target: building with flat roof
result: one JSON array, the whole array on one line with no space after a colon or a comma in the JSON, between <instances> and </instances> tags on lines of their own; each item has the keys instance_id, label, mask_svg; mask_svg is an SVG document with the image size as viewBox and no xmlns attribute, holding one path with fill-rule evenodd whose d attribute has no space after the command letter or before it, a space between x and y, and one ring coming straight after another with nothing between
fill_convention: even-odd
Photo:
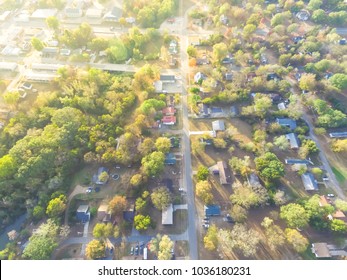
<instances>
[{"instance_id":1,"label":"building with flat roof","mask_svg":"<svg viewBox=\"0 0 347 280\"><path fill-rule=\"evenodd\" d=\"M222 120L217 120L212 122L212 127L213 131L224 131L225 129L224 121Z\"/></svg>"},{"instance_id":2,"label":"building with flat roof","mask_svg":"<svg viewBox=\"0 0 347 280\"><path fill-rule=\"evenodd\" d=\"M313 243L311 249L312 253L318 258L330 258L332 257L330 253L329 249L327 245L329 245L326 243Z\"/></svg>"},{"instance_id":3,"label":"building with flat roof","mask_svg":"<svg viewBox=\"0 0 347 280\"><path fill-rule=\"evenodd\" d=\"M15 72L18 68L18 64L13 62L0 62L0 71L10 71Z\"/></svg>"},{"instance_id":4,"label":"building with flat roof","mask_svg":"<svg viewBox=\"0 0 347 280\"><path fill-rule=\"evenodd\" d=\"M329 136L332 138L347 138L347 132L331 132L333 133L329 133Z\"/></svg>"},{"instance_id":5,"label":"building with flat roof","mask_svg":"<svg viewBox=\"0 0 347 280\"><path fill-rule=\"evenodd\" d=\"M299 140L296 135L297 134L291 133L285 135L286 139L289 141L290 145L291 148L294 149L298 149L299 147Z\"/></svg>"},{"instance_id":6,"label":"building with flat roof","mask_svg":"<svg viewBox=\"0 0 347 280\"><path fill-rule=\"evenodd\" d=\"M169 206L167 208L162 210L162 224L165 225L172 225L173 223L173 204L169 204Z\"/></svg>"},{"instance_id":7,"label":"building with flat roof","mask_svg":"<svg viewBox=\"0 0 347 280\"><path fill-rule=\"evenodd\" d=\"M296 121L292 119L288 118L277 118L276 120L278 124L281 124L279 125L284 126L290 128L292 130L294 130L297 126Z\"/></svg>"}]
</instances>

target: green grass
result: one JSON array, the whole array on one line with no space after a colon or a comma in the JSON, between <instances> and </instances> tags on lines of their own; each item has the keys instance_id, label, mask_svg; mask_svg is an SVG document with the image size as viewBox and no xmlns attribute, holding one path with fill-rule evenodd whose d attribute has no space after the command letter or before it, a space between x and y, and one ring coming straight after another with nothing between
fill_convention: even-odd
<instances>
[{"instance_id":1,"label":"green grass","mask_svg":"<svg viewBox=\"0 0 347 280\"><path fill-rule=\"evenodd\" d=\"M335 175L337 180L341 183L345 182L346 181L347 173L347 172L342 171L334 167L332 167L332 170Z\"/></svg>"}]
</instances>

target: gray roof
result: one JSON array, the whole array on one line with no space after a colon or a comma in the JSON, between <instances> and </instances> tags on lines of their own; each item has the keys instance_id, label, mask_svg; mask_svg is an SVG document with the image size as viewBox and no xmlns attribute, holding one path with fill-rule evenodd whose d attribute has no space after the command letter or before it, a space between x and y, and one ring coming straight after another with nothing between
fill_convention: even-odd
<instances>
[{"instance_id":1,"label":"gray roof","mask_svg":"<svg viewBox=\"0 0 347 280\"><path fill-rule=\"evenodd\" d=\"M278 124L282 125L280 126L285 126L290 128L292 130L296 128L297 127L296 122L295 120L288 118L277 118L276 120Z\"/></svg>"},{"instance_id":2,"label":"gray roof","mask_svg":"<svg viewBox=\"0 0 347 280\"><path fill-rule=\"evenodd\" d=\"M224 131L225 129L224 121L222 120L215 120L217 121L213 121L212 124L213 131Z\"/></svg>"},{"instance_id":3,"label":"gray roof","mask_svg":"<svg viewBox=\"0 0 347 280\"><path fill-rule=\"evenodd\" d=\"M195 82L199 82L199 80L204 80L206 79L206 75L205 74L201 72L197 72L194 76L194 80Z\"/></svg>"},{"instance_id":4,"label":"gray roof","mask_svg":"<svg viewBox=\"0 0 347 280\"><path fill-rule=\"evenodd\" d=\"M327 243L313 243L312 246L312 253L314 253L317 258L330 258L331 256Z\"/></svg>"},{"instance_id":5,"label":"gray roof","mask_svg":"<svg viewBox=\"0 0 347 280\"><path fill-rule=\"evenodd\" d=\"M122 17L122 13L123 13L122 9L119 8L115 6L115 7L112 8L112 10L104 15L104 19L109 20L118 20Z\"/></svg>"},{"instance_id":6,"label":"gray roof","mask_svg":"<svg viewBox=\"0 0 347 280\"><path fill-rule=\"evenodd\" d=\"M89 205L80 205L77 210L78 213L87 213L89 209Z\"/></svg>"},{"instance_id":7,"label":"gray roof","mask_svg":"<svg viewBox=\"0 0 347 280\"><path fill-rule=\"evenodd\" d=\"M160 80L163 81L175 81L175 76L173 75L160 75Z\"/></svg>"},{"instance_id":8,"label":"gray roof","mask_svg":"<svg viewBox=\"0 0 347 280\"><path fill-rule=\"evenodd\" d=\"M347 132L331 132L333 133L329 133L329 136L332 138L346 138L347 136Z\"/></svg>"},{"instance_id":9,"label":"gray roof","mask_svg":"<svg viewBox=\"0 0 347 280\"><path fill-rule=\"evenodd\" d=\"M307 191L318 190L318 186L317 182L314 178L313 174L308 172L301 175L301 176L304 186L305 190Z\"/></svg>"},{"instance_id":10,"label":"gray roof","mask_svg":"<svg viewBox=\"0 0 347 280\"><path fill-rule=\"evenodd\" d=\"M310 164L314 165L313 164L311 161L303 159L285 159L285 163L288 164Z\"/></svg>"},{"instance_id":11,"label":"gray roof","mask_svg":"<svg viewBox=\"0 0 347 280\"><path fill-rule=\"evenodd\" d=\"M299 148L299 141L295 133L290 133L285 135L287 140L289 140L291 148L294 149L295 149Z\"/></svg>"}]
</instances>

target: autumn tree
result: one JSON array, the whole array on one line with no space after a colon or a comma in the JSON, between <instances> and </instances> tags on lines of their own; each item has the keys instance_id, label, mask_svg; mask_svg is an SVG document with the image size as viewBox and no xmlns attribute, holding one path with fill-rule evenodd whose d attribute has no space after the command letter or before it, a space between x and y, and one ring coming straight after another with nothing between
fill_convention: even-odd
<instances>
[{"instance_id":1,"label":"autumn tree","mask_svg":"<svg viewBox=\"0 0 347 280\"><path fill-rule=\"evenodd\" d=\"M299 84L300 88L303 90L309 91L313 91L316 87L317 83L315 74L309 73L305 74L303 74L300 79Z\"/></svg>"},{"instance_id":2,"label":"autumn tree","mask_svg":"<svg viewBox=\"0 0 347 280\"><path fill-rule=\"evenodd\" d=\"M43 43L39 38L35 37L34 36L31 40L31 43L34 49L38 51L42 51L43 47L44 49L44 45Z\"/></svg>"},{"instance_id":3,"label":"autumn tree","mask_svg":"<svg viewBox=\"0 0 347 280\"><path fill-rule=\"evenodd\" d=\"M232 185L232 190L233 188L234 192L230 197L230 199L232 203L240 206L246 209L248 209L251 207L256 206L258 205L260 200L258 195L254 192L252 188L248 183L242 184L238 182L236 182Z\"/></svg>"},{"instance_id":4,"label":"autumn tree","mask_svg":"<svg viewBox=\"0 0 347 280\"><path fill-rule=\"evenodd\" d=\"M172 197L171 197L170 193L166 187L159 187L154 190L151 195L151 200L153 204L158 210L162 210L167 208L172 201Z\"/></svg>"},{"instance_id":5,"label":"autumn tree","mask_svg":"<svg viewBox=\"0 0 347 280\"><path fill-rule=\"evenodd\" d=\"M109 202L108 207L108 208L112 213L113 214L117 216L121 215L126 209L127 205L126 197L118 195L117 195L112 198L113 199Z\"/></svg>"},{"instance_id":6,"label":"autumn tree","mask_svg":"<svg viewBox=\"0 0 347 280\"><path fill-rule=\"evenodd\" d=\"M46 23L49 28L54 30L58 30L59 26L59 19L58 21L57 17L53 16L50 16L46 18Z\"/></svg>"},{"instance_id":7,"label":"autumn tree","mask_svg":"<svg viewBox=\"0 0 347 280\"><path fill-rule=\"evenodd\" d=\"M204 237L204 247L209 251L213 251L217 249L218 243L218 229L216 225L211 225L208 229L206 234Z\"/></svg>"},{"instance_id":8,"label":"autumn tree","mask_svg":"<svg viewBox=\"0 0 347 280\"><path fill-rule=\"evenodd\" d=\"M170 260L172 257L171 251L172 251L174 244L172 240L166 235L161 236L159 233L155 238L152 238L149 244L149 247L150 251L156 253L158 257L158 260Z\"/></svg>"},{"instance_id":9,"label":"autumn tree","mask_svg":"<svg viewBox=\"0 0 347 280\"><path fill-rule=\"evenodd\" d=\"M218 43L214 45L213 46L213 56L216 61L219 62L224 58L227 56L228 50L227 45L225 43L221 42L222 43Z\"/></svg>"},{"instance_id":10,"label":"autumn tree","mask_svg":"<svg viewBox=\"0 0 347 280\"><path fill-rule=\"evenodd\" d=\"M295 250L296 251L300 253L304 252L307 248L309 244L309 243L308 239L303 236L300 232L295 229L289 229L289 228L285 230L285 235L288 242L289 243L292 245Z\"/></svg>"},{"instance_id":11,"label":"autumn tree","mask_svg":"<svg viewBox=\"0 0 347 280\"><path fill-rule=\"evenodd\" d=\"M275 137L274 140L274 144L281 150L288 150L290 146L289 142L285 135L283 135L281 136Z\"/></svg>"},{"instance_id":12,"label":"autumn tree","mask_svg":"<svg viewBox=\"0 0 347 280\"><path fill-rule=\"evenodd\" d=\"M193 46L188 46L187 51L188 56L191 57L196 57L197 55L197 49Z\"/></svg>"},{"instance_id":13,"label":"autumn tree","mask_svg":"<svg viewBox=\"0 0 347 280\"><path fill-rule=\"evenodd\" d=\"M156 139L155 145L156 149L160 152L164 153L164 154L169 152L170 151L171 143L170 139L166 137L160 137Z\"/></svg>"},{"instance_id":14,"label":"autumn tree","mask_svg":"<svg viewBox=\"0 0 347 280\"><path fill-rule=\"evenodd\" d=\"M57 218L65 211L66 207L66 203L67 199L65 195L61 195L58 197L54 198L49 201L46 211L46 213L49 217L53 218Z\"/></svg>"},{"instance_id":15,"label":"autumn tree","mask_svg":"<svg viewBox=\"0 0 347 280\"><path fill-rule=\"evenodd\" d=\"M196 184L195 191L197 196L207 205L212 203L213 199L212 188L209 182L207 181L200 181Z\"/></svg>"},{"instance_id":16,"label":"autumn tree","mask_svg":"<svg viewBox=\"0 0 347 280\"><path fill-rule=\"evenodd\" d=\"M200 165L198 168L197 174L197 178L199 181L203 181L207 180L207 179L209 175L209 170L206 166Z\"/></svg>"},{"instance_id":17,"label":"autumn tree","mask_svg":"<svg viewBox=\"0 0 347 280\"><path fill-rule=\"evenodd\" d=\"M233 157L229 160L229 164L231 168L236 174L241 174L239 175L245 176L249 175L251 173L250 162L251 164L250 157L245 155L243 159L237 157Z\"/></svg>"},{"instance_id":18,"label":"autumn tree","mask_svg":"<svg viewBox=\"0 0 347 280\"><path fill-rule=\"evenodd\" d=\"M285 237L284 233L280 227L276 225L275 225L273 220L267 217L265 217L260 225L264 228L265 232L266 240L270 248L273 250L285 244Z\"/></svg>"},{"instance_id":19,"label":"autumn tree","mask_svg":"<svg viewBox=\"0 0 347 280\"><path fill-rule=\"evenodd\" d=\"M149 215L144 216L144 215L139 214L134 217L134 225L136 229L140 231L147 230L151 223L151 219Z\"/></svg>"},{"instance_id":20,"label":"autumn tree","mask_svg":"<svg viewBox=\"0 0 347 280\"><path fill-rule=\"evenodd\" d=\"M248 212L248 210L241 206L237 204L236 204L234 205L233 205L229 213L230 213L231 218L236 222L241 223L245 222L247 218Z\"/></svg>"},{"instance_id":21,"label":"autumn tree","mask_svg":"<svg viewBox=\"0 0 347 280\"><path fill-rule=\"evenodd\" d=\"M85 250L86 250L86 257L89 259L99 259L105 256L105 252L106 248L104 242L99 240L94 239L88 243Z\"/></svg>"}]
</instances>

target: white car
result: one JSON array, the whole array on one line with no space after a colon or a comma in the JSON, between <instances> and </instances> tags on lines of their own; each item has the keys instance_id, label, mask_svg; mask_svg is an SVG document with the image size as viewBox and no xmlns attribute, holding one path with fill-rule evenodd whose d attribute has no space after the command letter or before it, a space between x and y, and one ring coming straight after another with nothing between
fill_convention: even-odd
<instances>
[{"instance_id":1,"label":"white car","mask_svg":"<svg viewBox=\"0 0 347 280\"><path fill-rule=\"evenodd\" d=\"M329 197L335 197L335 195L331 193L326 195Z\"/></svg>"}]
</instances>

